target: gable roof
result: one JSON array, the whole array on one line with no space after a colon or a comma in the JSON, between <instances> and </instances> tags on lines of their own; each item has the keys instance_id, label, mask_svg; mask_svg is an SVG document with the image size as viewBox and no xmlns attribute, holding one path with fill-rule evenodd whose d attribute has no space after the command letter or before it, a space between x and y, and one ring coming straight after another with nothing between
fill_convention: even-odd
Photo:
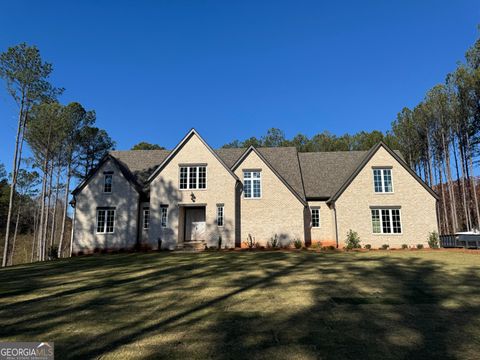
<instances>
[{"instance_id":1,"label":"gable roof","mask_svg":"<svg viewBox=\"0 0 480 360\"><path fill-rule=\"evenodd\" d=\"M336 201L364 167L377 151L382 147L406 170L431 194L434 198L438 200L439 198L435 191L431 188L410 168L399 154L391 149L383 142L379 142L378 144L373 147L367 152L362 160L346 180L335 193L329 198L328 203Z\"/></svg>"},{"instance_id":2,"label":"gable roof","mask_svg":"<svg viewBox=\"0 0 480 360\"><path fill-rule=\"evenodd\" d=\"M293 147L265 148L257 148L250 146L237 160L232 167L234 171L253 150L261 159L276 175L297 198L304 204L306 204L305 194L303 184L297 150Z\"/></svg>"},{"instance_id":3,"label":"gable roof","mask_svg":"<svg viewBox=\"0 0 480 360\"><path fill-rule=\"evenodd\" d=\"M195 129L191 129L188 133L167 156L148 178L145 183L151 182L161 171L169 162L180 150L188 141L192 136L196 135L203 144L236 180L238 180L238 178L230 168L225 163L219 156L198 133Z\"/></svg>"},{"instance_id":4,"label":"gable roof","mask_svg":"<svg viewBox=\"0 0 480 360\"><path fill-rule=\"evenodd\" d=\"M213 150L193 128L172 151L166 150L145 150L111 151L87 177L72 193L74 195L80 191L104 163L110 159L118 166L125 178L129 180L140 193L148 194L148 184L175 155L194 133L205 145L226 169L238 180L237 176L233 172L250 152L254 151L300 201L305 204L307 200L328 200L329 204L337 199L354 179L381 146L385 149L433 196L438 199L438 195L426 184L419 177L406 163L398 151L393 151L383 143L379 143L368 151L311 152L307 153L297 152L296 147L260 148L225 148Z\"/></svg>"},{"instance_id":5,"label":"gable roof","mask_svg":"<svg viewBox=\"0 0 480 360\"><path fill-rule=\"evenodd\" d=\"M116 165L123 175L134 187L136 191L140 194L142 194L142 188L141 183L138 182L135 177L126 165L121 162L116 158L109 153L102 158L97 166L93 169L89 173L72 192L72 196L78 194L89 182L93 177L102 167L106 162L111 161Z\"/></svg>"}]
</instances>

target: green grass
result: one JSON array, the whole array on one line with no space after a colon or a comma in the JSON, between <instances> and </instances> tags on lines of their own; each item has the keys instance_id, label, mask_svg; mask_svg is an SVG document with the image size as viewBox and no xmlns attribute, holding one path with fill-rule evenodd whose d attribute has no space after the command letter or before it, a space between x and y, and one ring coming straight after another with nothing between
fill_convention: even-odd
<instances>
[{"instance_id":1,"label":"green grass","mask_svg":"<svg viewBox=\"0 0 480 360\"><path fill-rule=\"evenodd\" d=\"M54 341L57 358L112 358L243 359L333 359L390 358L405 359L478 358L480 351L480 254L440 251L385 251L361 253L341 253L277 252L182 253L152 253L103 255L7 268L0 271L0 341Z\"/></svg>"}]
</instances>

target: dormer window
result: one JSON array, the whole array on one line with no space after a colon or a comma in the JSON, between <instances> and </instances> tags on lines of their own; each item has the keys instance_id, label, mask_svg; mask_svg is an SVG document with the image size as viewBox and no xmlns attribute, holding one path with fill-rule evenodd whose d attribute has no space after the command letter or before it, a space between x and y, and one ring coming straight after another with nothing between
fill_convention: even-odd
<instances>
[{"instance_id":1,"label":"dormer window","mask_svg":"<svg viewBox=\"0 0 480 360\"><path fill-rule=\"evenodd\" d=\"M103 192L106 193L111 193L112 191L113 173L111 172L107 172L109 173L104 173L104 187Z\"/></svg>"},{"instance_id":2,"label":"dormer window","mask_svg":"<svg viewBox=\"0 0 480 360\"><path fill-rule=\"evenodd\" d=\"M375 193L392 193L393 191L392 172L392 168L374 168L373 171L374 185L374 189Z\"/></svg>"},{"instance_id":3,"label":"dormer window","mask_svg":"<svg viewBox=\"0 0 480 360\"><path fill-rule=\"evenodd\" d=\"M181 190L194 189L206 189L207 185L207 181L206 177L207 175L206 166L180 166L179 186Z\"/></svg>"}]
</instances>

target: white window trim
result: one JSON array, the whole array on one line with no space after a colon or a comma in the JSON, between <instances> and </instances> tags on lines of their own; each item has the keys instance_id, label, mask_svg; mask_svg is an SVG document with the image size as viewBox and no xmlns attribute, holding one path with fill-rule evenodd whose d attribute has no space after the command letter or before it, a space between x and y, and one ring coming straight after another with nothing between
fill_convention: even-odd
<instances>
[{"instance_id":1,"label":"white window trim","mask_svg":"<svg viewBox=\"0 0 480 360\"><path fill-rule=\"evenodd\" d=\"M160 218L161 228L167 228L168 226L168 206L161 206ZM165 226L163 223L163 211L165 211Z\"/></svg>"},{"instance_id":2,"label":"white window trim","mask_svg":"<svg viewBox=\"0 0 480 360\"><path fill-rule=\"evenodd\" d=\"M253 176L250 178L246 180L250 182L251 182L251 197L246 197L245 195L245 191L243 191L243 198L247 200L258 200L262 199L263 195L262 176L262 171L260 170L243 170L243 186L245 186L245 173L251 173L258 172L260 176L259 178L255 178L255 180L259 180L260 182L260 196L258 197L254 197L253 194L254 194L253 189L253 180L254 180Z\"/></svg>"},{"instance_id":3,"label":"white window trim","mask_svg":"<svg viewBox=\"0 0 480 360\"><path fill-rule=\"evenodd\" d=\"M224 204L218 204L216 208L216 223L217 227L224 227L225 221L225 213ZM222 225L219 225L218 223L219 215L219 211L220 207L222 210Z\"/></svg>"},{"instance_id":4,"label":"white window trim","mask_svg":"<svg viewBox=\"0 0 480 360\"><path fill-rule=\"evenodd\" d=\"M395 193L394 192L393 169L390 167L375 167L372 169L373 179L374 193L377 194L387 195ZM391 185L392 191L388 192L385 191L384 170L390 170L391 180ZM376 191L375 186L375 170L380 170L381 186L381 190L383 191L378 192Z\"/></svg>"},{"instance_id":5,"label":"white window trim","mask_svg":"<svg viewBox=\"0 0 480 360\"><path fill-rule=\"evenodd\" d=\"M311 210L311 227L315 229L317 229L321 228L320 208L319 206L315 206L310 208ZM314 226L313 223L313 211L316 210L318 211L318 226Z\"/></svg>"},{"instance_id":6,"label":"white window trim","mask_svg":"<svg viewBox=\"0 0 480 360\"><path fill-rule=\"evenodd\" d=\"M116 218L116 209L114 208L105 208L103 209L97 209L95 226L96 234L114 234L115 232ZM107 224L107 212L109 211L113 211L113 231L111 232L106 232ZM98 232L98 216L100 211L105 211L105 219L102 232Z\"/></svg>"},{"instance_id":7,"label":"white window trim","mask_svg":"<svg viewBox=\"0 0 480 360\"><path fill-rule=\"evenodd\" d=\"M149 229L150 221L150 209L148 208L143 208L143 222L142 226L143 230L147 230ZM149 226L145 227L145 214L148 210L149 215L148 218L148 225Z\"/></svg>"},{"instance_id":8,"label":"white window trim","mask_svg":"<svg viewBox=\"0 0 480 360\"><path fill-rule=\"evenodd\" d=\"M373 207L371 208L370 209L370 219L372 227L372 234L375 235L381 235L396 236L403 235L403 228L402 215L401 208L393 207ZM391 233L386 232L388 233L383 232L382 210L386 210L389 211L389 216ZM373 231L372 210L379 210L380 224L380 232L376 233ZM399 211L400 221L400 230L402 230L398 233L394 233L393 230L393 219L392 210L397 210Z\"/></svg>"},{"instance_id":9,"label":"white window trim","mask_svg":"<svg viewBox=\"0 0 480 360\"><path fill-rule=\"evenodd\" d=\"M209 166L201 164L203 165L180 165L179 168L178 187L180 191L194 190L197 191L203 191L208 189L208 167ZM199 181L200 167L205 167L205 188L199 188ZM187 181L186 183L187 187L185 188L181 188L181 178L180 176L182 167L187 169ZM196 168L196 188L191 188L190 185L190 172L191 168Z\"/></svg>"},{"instance_id":10,"label":"white window trim","mask_svg":"<svg viewBox=\"0 0 480 360\"><path fill-rule=\"evenodd\" d=\"M113 186L113 173L108 173L110 174L104 174L103 183L103 194L112 194ZM107 176L110 176L111 178L111 180L110 191L105 191L106 179Z\"/></svg>"}]
</instances>

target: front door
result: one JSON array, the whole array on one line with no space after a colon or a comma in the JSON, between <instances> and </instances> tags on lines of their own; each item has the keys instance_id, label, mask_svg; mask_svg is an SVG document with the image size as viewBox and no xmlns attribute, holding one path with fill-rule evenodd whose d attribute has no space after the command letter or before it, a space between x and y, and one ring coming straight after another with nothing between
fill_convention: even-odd
<instances>
[{"instance_id":1,"label":"front door","mask_svg":"<svg viewBox=\"0 0 480 360\"><path fill-rule=\"evenodd\" d=\"M199 207L197 208L185 208L185 241L194 241L205 240L205 232L206 228L205 221L205 207Z\"/></svg>"}]
</instances>

